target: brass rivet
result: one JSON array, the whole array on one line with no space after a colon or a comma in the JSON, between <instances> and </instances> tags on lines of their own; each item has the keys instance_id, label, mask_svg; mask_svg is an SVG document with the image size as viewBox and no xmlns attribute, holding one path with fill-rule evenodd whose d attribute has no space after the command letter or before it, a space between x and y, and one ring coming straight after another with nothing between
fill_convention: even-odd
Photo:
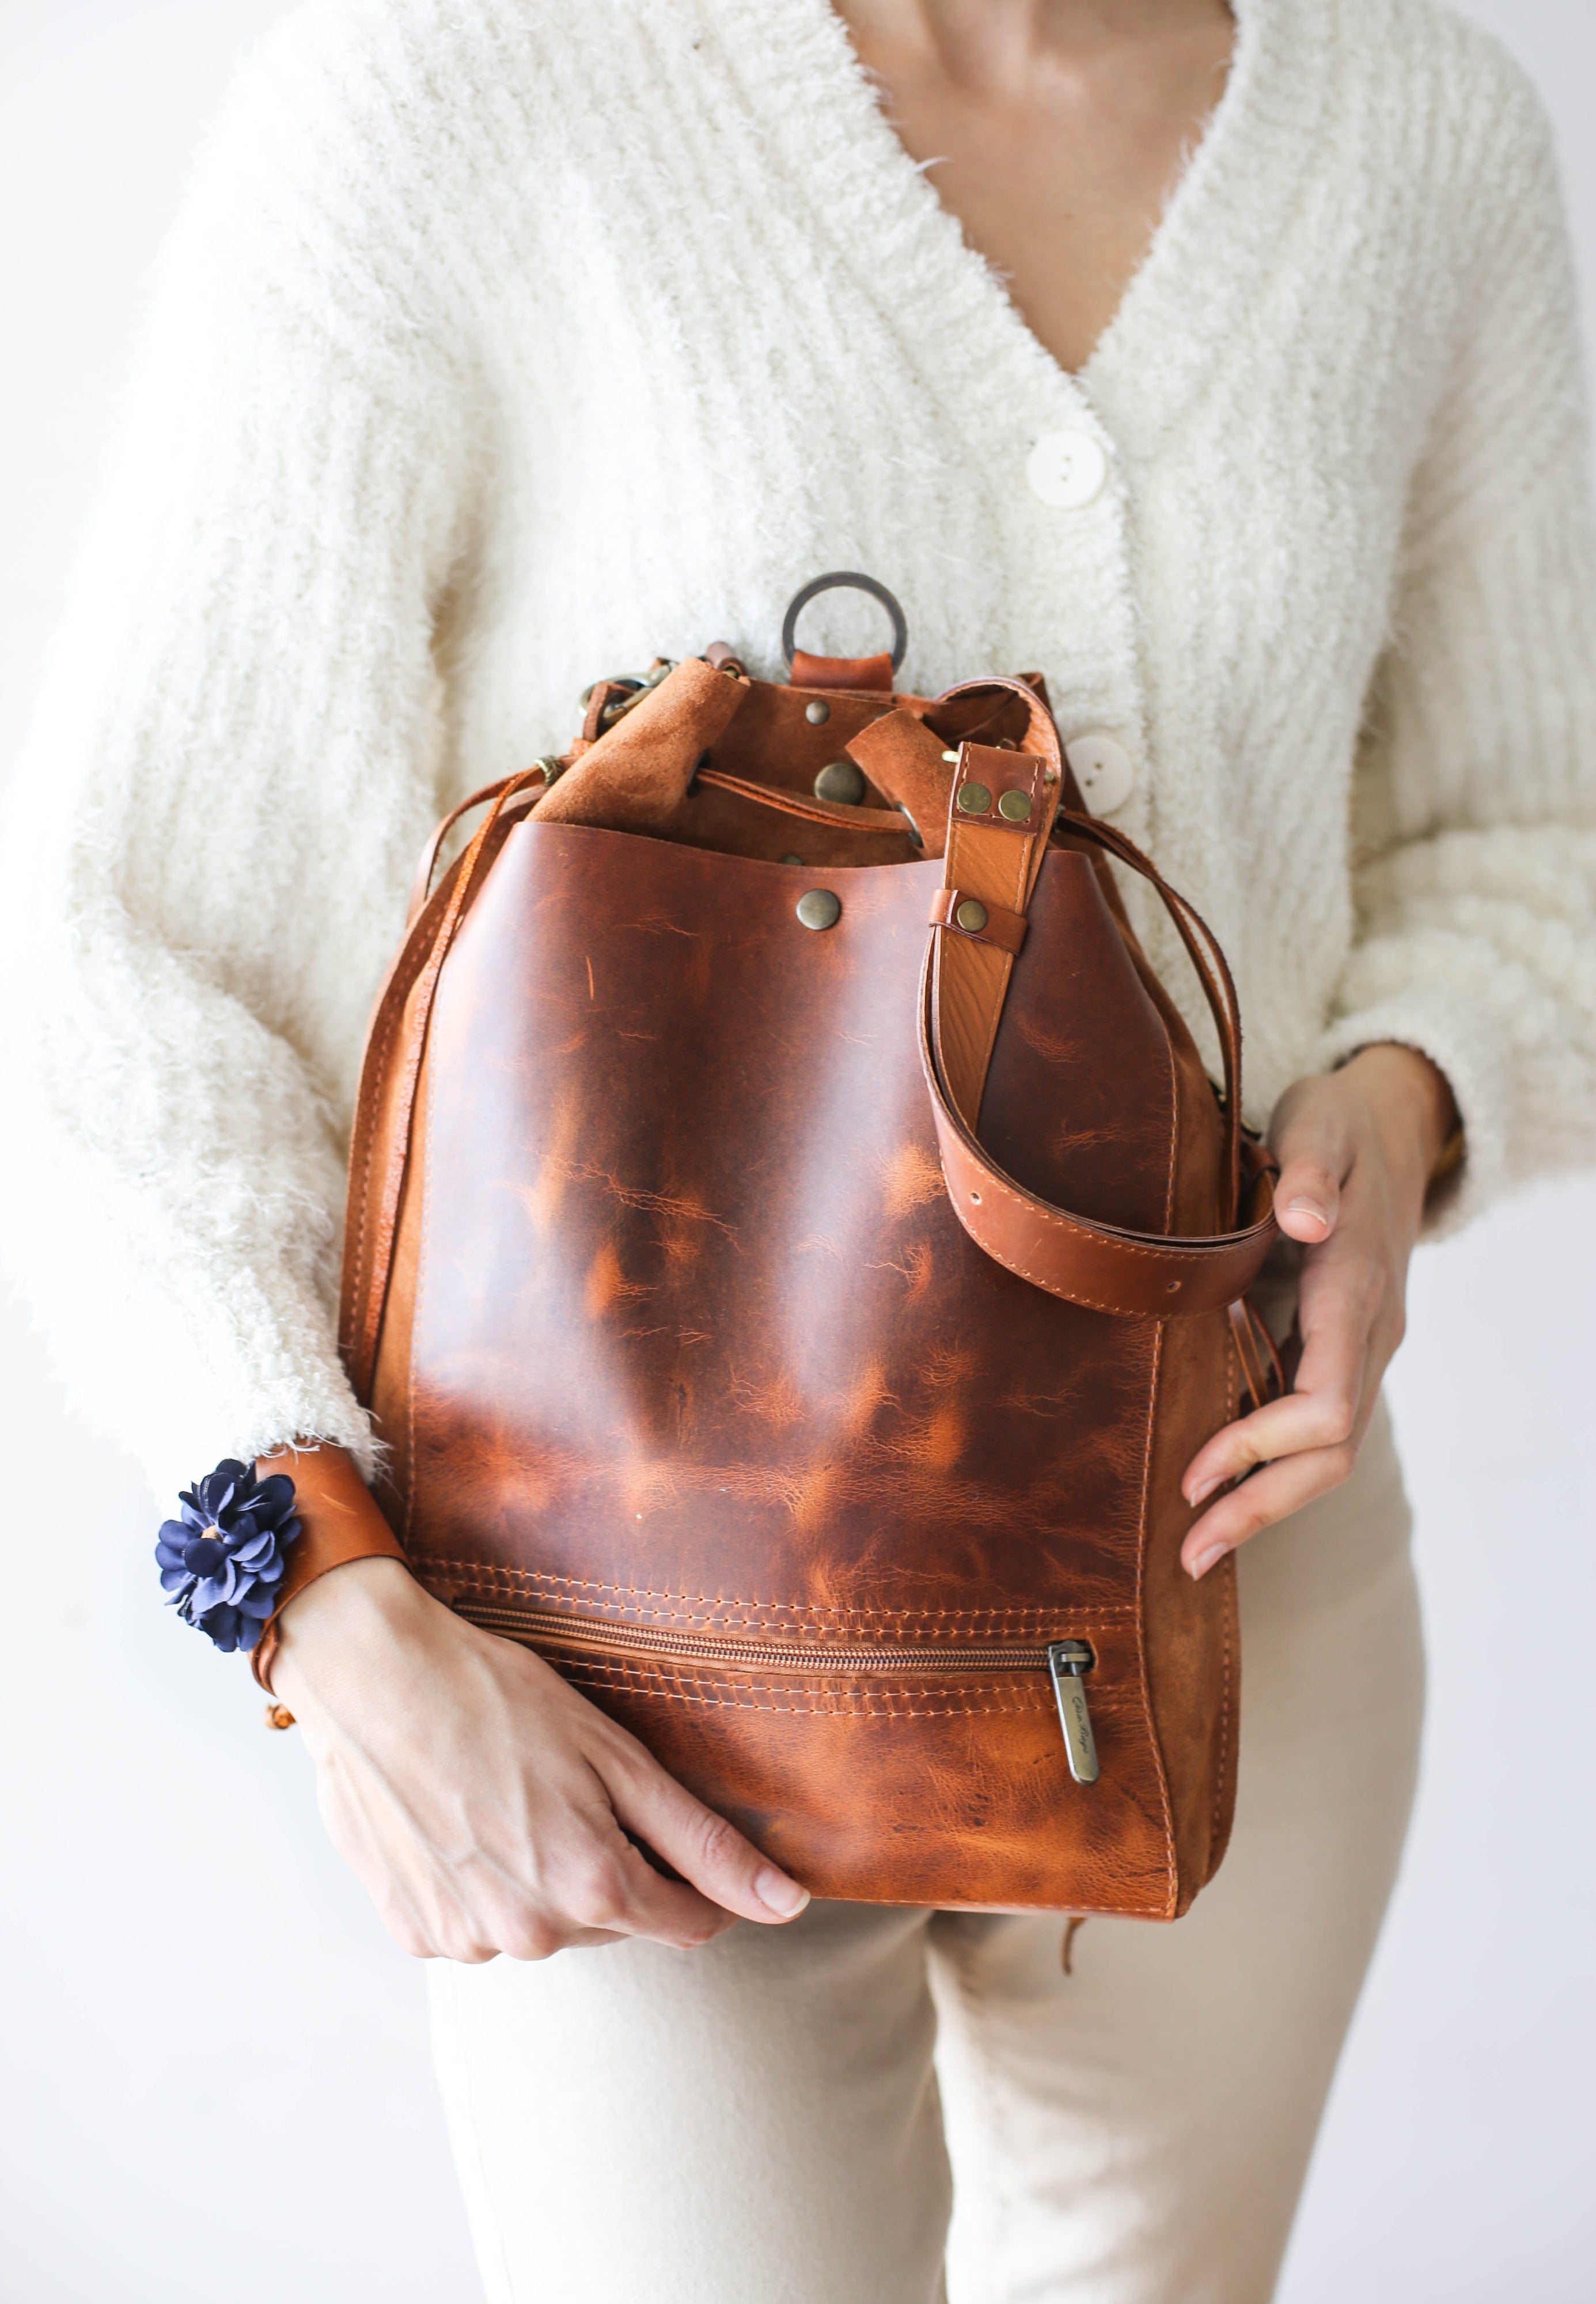
<instances>
[{"instance_id":1,"label":"brass rivet","mask_svg":"<svg viewBox=\"0 0 1596 2304\"><path fill-rule=\"evenodd\" d=\"M852 806L863 800L866 785L864 773L852 759L840 758L825 765L814 778L813 792L817 799L832 803Z\"/></svg>"},{"instance_id":2,"label":"brass rivet","mask_svg":"<svg viewBox=\"0 0 1596 2304\"><path fill-rule=\"evenodd\" d=\"M820 725L829 720L831 708L828 703L822 699L816 699L812 700L805 707L805 717L811 725Z\"/></svg>"},{"instance_id":3,"label":"brass rivet","mask_svg":"<svg viewBox=\"0 0 1596 2304\"><path fill-rule=\"evenodd\" d=\"M780 862L786 866L798 866L802 864L803 859L796 853L788 853L780 858Z\"/></svg>"},{"instance_id":4,"label":"brass rivet","mask_svg":"<svg viewBox=\"0 0 1596 2304\"><path fill-rule=\"evenodd\" d=\"M988 788L980 783L971 782L960 786L957 797L957 805L961 812L972 815L986 813L991 805L992 796Z\"/></svg>"},{"instance_id":5,"label":"brass rivet","mask_svg":"<svg viewBox=\"0 0 1596 2304\"><path fill-rule=\"evenodd\" d=\"M1029 795L1021 790L1012 788L1001 794L998 803L999 813L1006 819L1012 822L1024 820L1029 817L1032 804Z\"/></svg>"},{"instance_id":6,"label":"brass rivet","mask_svg":"<svg viewBox=\"0 0 1596 2304\"><path fill-rule=\"evenodd\" d=\"M967 899L958 906L955 915L956 923L961 928L973 934L978 933L985 928L989 917L987 908L976 899Z\"/></svg>"},{"instance_id":7,"label":"brass rivet","mask_svg":"<svg viewBox=\"0 0 1596 2304\"><path fill-rule=\"evenodd\" d=\"M840 901L833 892L824 889L811 889L799 898L796 909L797 916L801 924L813 930L830 929L840 919L841 909Z\"/></svg>"}]
</instances>

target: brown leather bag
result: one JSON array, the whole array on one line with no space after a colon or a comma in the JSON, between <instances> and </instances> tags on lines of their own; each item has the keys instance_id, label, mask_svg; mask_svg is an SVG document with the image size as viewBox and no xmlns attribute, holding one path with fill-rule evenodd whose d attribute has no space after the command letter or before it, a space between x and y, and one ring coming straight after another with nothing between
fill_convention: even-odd
<instances>
[{"instance_id":1,"label":"brown leather bag","mask_svg":"<svg viewBox=\"0 0 1596 2304\"><path fill-rule=\"evenodd\" d=\"M636 681L599 683L573 751L476 794L490 812L433 894L426 893L448 818L424 857L412 923L373 1017L352 1149L343 1309L346 1360L389 1454L379 1494L418 1577L471 1622L528 1644L639 1736L677 1776L819 1895L918 1904L1178 1915L1220 1861L1233 1808L1239 1659L1231 1566L1195 1583L1179 1569L1183 1469L1202 1441L1276 1382L1266 1338L1242 1300L1273 1236L1269 1164L1241 1127L1240 1022L1226 963L1201 920L1127 839L1084 810L1038 682L979 680L930 701L891 692L896 659L794 658L792 685L754 681L723 646ZM1108 859L1145 877L1169 908L1213 1009L1225 1063L1222 1097L1127 925Z\"/></svg>"}]
</instances>

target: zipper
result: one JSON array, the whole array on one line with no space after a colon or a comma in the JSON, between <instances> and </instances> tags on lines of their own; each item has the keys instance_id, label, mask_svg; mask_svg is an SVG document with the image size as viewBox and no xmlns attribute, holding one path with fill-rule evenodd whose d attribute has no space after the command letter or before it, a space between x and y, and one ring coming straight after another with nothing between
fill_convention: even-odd
<instances>
[{"instance_id":1,"label":"zipper","mask_svg":"<svg viewBox=\"0 0 1596 2304\"><path fill-rule=\"evenodd\" d=\"M559 1611L503 1607L458 1597L454 1611L481 1628L536 1647L546 1643L578 1652L653 1656L666 1659L743 1667L774 1667L858 1675L1010 1671L1046 1672L1051 1678L1071 1775L1082 1784L1096 1782L1100 1771L1084 1679L1096 1661L1091 1646L1077 1639L1061 1639L1038 1645L984 1645L977 1648L795 1643L773 1640L738 1640L692 1632L581 1620Z\"/></svg>"}]
</instances>

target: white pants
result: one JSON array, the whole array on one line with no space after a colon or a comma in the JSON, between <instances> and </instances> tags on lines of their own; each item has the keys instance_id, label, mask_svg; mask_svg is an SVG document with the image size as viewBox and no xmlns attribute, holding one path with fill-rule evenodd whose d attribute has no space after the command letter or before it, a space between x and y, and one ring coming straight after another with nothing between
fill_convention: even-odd
<instances>
[{"instance_id":1,"label":"white pants","mask_svg":"<svg viewBox=\"0 0 1596 2304\"><path fill-rule=\"evenodd\" d=\"M486 2288L493 2304L934 2304L947 2293L958 2304L1265 2304L1272 2291L1322 2105L1391 1886L1411 1802L1423 1696L1423 1661L1400 1476L1382 1407L1350 1483L1257 1540L1241 1557L1244 1680L1238 1808L1232 1848L1217 1880L1175 1926L1093 1919L1077 1930L1067 1976L1057 1917L988 1917L818 1902L783 1929L744 1925L688 1954L642 1943L562 1954L539 1966L432 1967L437 2063Z\"/></svg>"}]
</instances>

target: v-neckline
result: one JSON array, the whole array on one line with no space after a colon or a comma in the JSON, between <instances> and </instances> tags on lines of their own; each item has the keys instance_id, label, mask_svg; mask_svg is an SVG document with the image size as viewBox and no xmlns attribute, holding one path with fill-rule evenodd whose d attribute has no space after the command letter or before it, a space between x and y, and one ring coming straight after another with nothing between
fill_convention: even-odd
<instances>
[{"instance_id":1,"label":"v-neckline","mask_svg":"<svg viewBox=\"0 0 1596 2304\"><path fill-rule=\"evenodd\" d=\"M1232 327L1289 215L1323 111L1323 52L1334 36L1335 0L1231 0L1237 27L1227 84L1107 327L1080 369L1067 369L1030 326L994 265L967 240L961 222L890 124L879 85L860 62L846 25L828 0L779 0L764 29L773 39L771 81L782 98L779 134L793 165L811 177L814 202L840 252L894 284L909 317L935 316L939 338L960 337L982 361L1054 409L1096 410L1132 453L1150 453L1198 385L1209 354ZM775 15L788 16L792 50L785 60Z\"/></svg>"}]
</instances>

